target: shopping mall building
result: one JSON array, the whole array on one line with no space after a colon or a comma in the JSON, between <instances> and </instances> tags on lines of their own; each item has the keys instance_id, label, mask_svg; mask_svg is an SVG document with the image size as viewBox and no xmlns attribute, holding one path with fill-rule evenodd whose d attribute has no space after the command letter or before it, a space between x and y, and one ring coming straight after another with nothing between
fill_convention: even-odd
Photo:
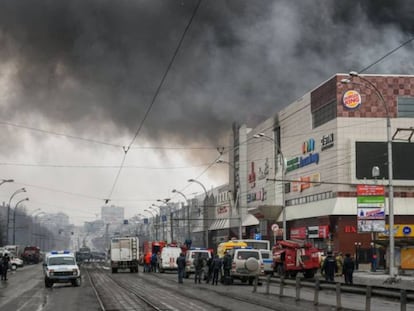
<instances>
[{"instance_id":1,"label":"shopping mall building","mask_svg":"<svg viewBox=\"0 0 414 311\"><path fill-rule=\"evenodd\" d=\"M229 190L239 194L236 209L242 215L253 215L257 220L252 219L242 227L244 238L282 239L284 234L291 239L308 239L321 248L341 252L359 253L365 261L374 248L380 256L380 264L387 257L382 255L388 244L387 228L389 211L388 162L387 142L392 142L393 199L397 264L401 266L400 251L413 244L414 232L414 143L410 140L414 132L414 76L390 75L366 75L350 77L344 74L337 74L254 128L249 128L245 125L234 125L232 139L233 149L229 156L230 168ZM357 185L373 185L374 193L357 192ZM233 228L232 234L237 233L237 228Z\"/></svg>"}]
</instances>

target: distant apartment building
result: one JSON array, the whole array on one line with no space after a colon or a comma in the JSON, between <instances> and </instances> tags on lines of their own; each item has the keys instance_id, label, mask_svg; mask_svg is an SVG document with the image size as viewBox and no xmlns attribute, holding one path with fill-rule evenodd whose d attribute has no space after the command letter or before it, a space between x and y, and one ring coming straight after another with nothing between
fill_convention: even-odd
<instances>
[{"instance_id":1,"label":"distant apartment building","mask_svg":"<svg viewBox=\"0 0 414 311\"><path fill-rule=\"evenodd\" d=\"M122 224L125 216L124 215L124 209L125 208L112 205L110 206L105 206L101 207L101 217L102 221L106 224Z\"/></svg>"}]
</instances>

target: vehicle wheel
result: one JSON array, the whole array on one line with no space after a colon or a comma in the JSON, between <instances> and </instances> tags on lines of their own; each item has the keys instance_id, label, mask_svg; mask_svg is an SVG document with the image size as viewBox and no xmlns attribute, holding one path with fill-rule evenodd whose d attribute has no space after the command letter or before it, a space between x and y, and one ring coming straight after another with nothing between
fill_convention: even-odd
<instances>
[{"instance_id":1,"label":"vehicle wheel","mask_svg":"<svg viewBox=\"0 0 414 311\"><path fill-rule=\"evenodd\" d=\"M251 257L247 259L245 263L245 268L249 271L257 271L259 268L259 261L254 258Z\"/></svg>"},{"instance_id":2,"label":"vehicle wheel","mask_svg":"<svg viewBox=\"0 0 414 311\"><path fill-rule=\"evenodd\" d=\"M117 268L112 268L112 273L117 273L118 272Z\"/></svg>"},{"instance_id":3,"label":"vehicle wheel","mask_svg":"<svg viewBox=\"0 0 414 311\"><path fill-rule=\"evenodd\" d=\"M307 278L313 278L315 274L315 270L306 270L304 273L304 277Z\"/></svg>"},{"instance_id":4,"label":"vehicle wheel","mask_svg":"<svg viewBox=\"0 0 414 311\"><path fill-rule=\"evenodd\" d=\"M72 285L76 287L79 287L81 284L81 278L76 278L78 279L72 280Z\"/></svg>"},{"instance_id":5,"label":"vehicle wheel","mask_svg":"<svg viewBox=\"0 0 414 311\"><path fill-rule=\"evenodd\" d=\"M164 273L165 272L164 269L160 268L159 269L159 273Z\"/></svg>"},{"instance_id":6,"label":"vehicle wheel","mask_svg":"<svg viewBox=\"0 0 414 311\"><path fill-rule=\"evenodd\" d=\"M51 280L45 279L45 287L47 288L51 288L53 286L53 282L49 281Z\"/></svg>"},{"instance_id":7,"label":"vehicle wheel","mask_svg":"<svg viewBox=\"0 0 414 311\"><path fill-rule=\"evenodd\" d=\"M190 277L190 273L186 272L185 271L184 278L188 279Z\"/></svg>"},{"instance_id":8,"label":"vehicle wheel","mask_svg":"<svg viewBox=\"0 0 414 311\"><path fill-rule=\"evenodd\" d=\"M11 266L11 270L14 271L18 270L17 269L17 265L16 264L12 264Z\"/></svg>"},{"instance_id":9,"label":"vehicle wheel","mask_svg":"<svg viewBox=\"0 0 414 311\"><path fill-rule=\"evenodd\" d=\"M253 285L254 279L256 278L249 278L249 285Z\"/></svg>"},{"instance_id":10,"label":"vehicle wheel","mask_svg":"<svg viewBox=\"0 0 414 311\"><path fill-rule=\"evenodd\" d=\"M290 271L290 277L292 278L296 278L297 275L297 271Z\"/></svg>"}]
</instances>

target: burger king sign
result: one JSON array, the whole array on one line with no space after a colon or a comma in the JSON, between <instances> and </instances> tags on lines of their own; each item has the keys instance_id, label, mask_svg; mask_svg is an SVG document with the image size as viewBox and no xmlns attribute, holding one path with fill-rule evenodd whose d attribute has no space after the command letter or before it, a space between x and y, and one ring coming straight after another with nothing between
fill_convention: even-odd
<instances>
[{"instance_id":1,"label":"burger king sign","mask_svg":"<svg viewBox=\"0 0 414 311\"><path fill-rule=\"evenodd\" d=\"M361 105L362 99L361 101L361 96L357 91L353 90L349 90L344 93L342 100L344 107L351 110L357 109Z\"/></svg>"}]
</instances>

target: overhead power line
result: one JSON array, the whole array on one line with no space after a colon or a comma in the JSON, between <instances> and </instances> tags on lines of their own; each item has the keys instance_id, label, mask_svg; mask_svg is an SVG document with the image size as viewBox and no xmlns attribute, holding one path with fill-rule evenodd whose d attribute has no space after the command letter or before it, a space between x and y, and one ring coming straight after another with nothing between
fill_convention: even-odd
<instances>
[{"instance_id":1,"label":"overhead power line","mask_svg":"<svg viewBox=\"0 0 414 311\"><path fill-rule=\"evenodd\" d=\"M124 164L129 150L141 131L142 128L149 114L152 109L164 83L169 72L173 64L184 41L184 39L189 29L200 6L202 0L199 0L195 7L189 20L184 30L176 48L167 67L165 72L162 77L159 84L149 105L131 141L127 147L123 146L124 153L119 170L116 175L114 182L108 196L105 200L105 204L109 202L111 198L117 183Z\"/></svg>"}]
</instances>

